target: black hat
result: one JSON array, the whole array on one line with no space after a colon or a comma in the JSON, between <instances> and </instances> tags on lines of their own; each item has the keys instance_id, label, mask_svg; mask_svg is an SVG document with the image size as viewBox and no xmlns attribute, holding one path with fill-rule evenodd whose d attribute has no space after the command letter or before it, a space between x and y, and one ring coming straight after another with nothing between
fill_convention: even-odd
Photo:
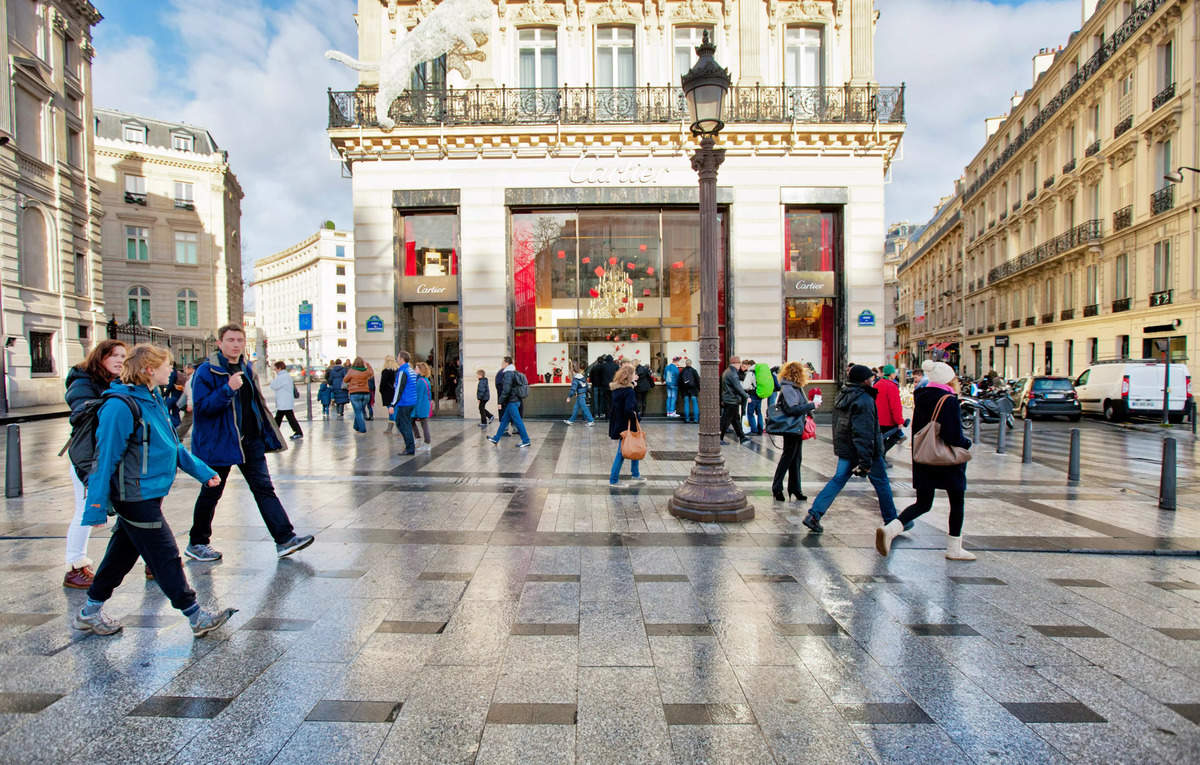
<instances>
[{"instance_id":1,"label":"black hat","mask_svg":"<svg viewBox=\"0 0 1200 765\"><path fill-rule=\"evenodd\" d=\"M862 365L855 365L850 368L848 375L849 382L853 384L859 384L867 382L873 377L873 373L870 368Z\"/></svg>"}]
</instances>

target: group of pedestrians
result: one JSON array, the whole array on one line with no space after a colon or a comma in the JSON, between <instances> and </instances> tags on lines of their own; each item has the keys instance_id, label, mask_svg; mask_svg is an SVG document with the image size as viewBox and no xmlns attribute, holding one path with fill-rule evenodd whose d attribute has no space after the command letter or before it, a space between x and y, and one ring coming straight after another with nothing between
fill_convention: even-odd
<instances>
[{"instance_id":1,"label":"group of pedestrians","mask_svg":"<svg viewBox=\"0 0 1200 765\"><path fill-rule=\"evenodd\" d=\"M72 413L71 471L75 494L75 513L67 532L65 587L88 590L85 604L71 619L75 629L108 636L123 629L102 607L140 558L145 562L145 573L187 619L195 636L203 636L223 625L236 609L208 610L201 607L187 581L178 547L161 506L180 468L201 483L184 556L199 562L215 562L224 556L211 545L213 518L231 470L236 465L248 484L263 519L274 540L277 557L285 558L313 543L313 535L297 535L271 483L265 454L287 449L248 360L244 357L245 333L239 325L227 325L218 330L218 348L186 381L191 398L175 388L171 351L151 344L136 345L132 350L118 340L102 340L68 376L66 399ZM167 402L170 397L190 403L194 429L192 452L182 445ZM110 516L116 520L105 554L95 570L85 551L91 528L106 525Z\"/></svg>"}]
</instances>

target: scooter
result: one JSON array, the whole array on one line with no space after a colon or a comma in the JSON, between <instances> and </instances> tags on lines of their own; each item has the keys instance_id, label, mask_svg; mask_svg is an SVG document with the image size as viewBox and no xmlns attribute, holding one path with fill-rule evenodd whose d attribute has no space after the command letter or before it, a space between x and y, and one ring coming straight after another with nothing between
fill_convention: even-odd
<instances>
[{"instance_id":1,"label":"scooter","mask_svg":"<svg viewBox=\"0 0 1200 765\"><path fill-rule=\"evenodd\" d=\"M973 429L976 416L980 418L981 423L996 423L1003 417L1009 429L1015 428L1015 419L1012 413L1014 408L1013 401L1007 392L984 393L977 397L973 397L965 395L960 396L960 409L963 429Z\"/></svg>"}]
</instances>

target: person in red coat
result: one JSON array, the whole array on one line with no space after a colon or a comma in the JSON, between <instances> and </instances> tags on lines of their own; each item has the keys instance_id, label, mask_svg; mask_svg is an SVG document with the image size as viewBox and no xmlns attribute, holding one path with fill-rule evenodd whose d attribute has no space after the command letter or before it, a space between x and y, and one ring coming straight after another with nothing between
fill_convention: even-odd
<instances>
[{"instance_id":1,"label":"person in red coat","mask_svg":"<svg viewBox=\"0 0 1200 765\"><path fill-rule=\"evenodd\" d=\"M906 438L901 426L909 425L904 417L899 392L898 384L895 379L896 368L888 363L881 368L882 375L874 385L878 393L876 399L879 424L884 443L884 453Z\"/></svg>"}]
</instances>

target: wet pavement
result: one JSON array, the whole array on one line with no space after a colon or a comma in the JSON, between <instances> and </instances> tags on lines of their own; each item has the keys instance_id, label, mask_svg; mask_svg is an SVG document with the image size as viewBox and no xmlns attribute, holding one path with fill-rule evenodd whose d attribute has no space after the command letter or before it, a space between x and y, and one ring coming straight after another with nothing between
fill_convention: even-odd
<instances>
[{"instance_id":1,"label":"wet pavement","mask_svg":"<svg viewBox=\"0 0 1200 765\"><path fill-rule=\"evenodd\" d=\"M5 502L0 535L0 762L639 762L1194 762L1200 758L1200 488L1191 431L1171 431L1179 440L1179 510L1156 509L1162 433L1084 421L1081 485L1066 484L1067 423L1035 423L1035 462L1022 466L1020 422L1004 455L995 455L992 425L970 466L965 538L978 562L945 561L946 503L941 498L885 561L872 548L878 512L869 483L853 480L826 516L823 537L809 537L800 523L806 505L772 502L768 482L778 451L766 439L724 448L730 471L755 501L756 520L731 527L677 521L665 511L669 494L689 469L695 426L665 421L647 423L651 457L641 465L647 483L611 489L606 479L614 448L605 428L533 421L529 450L509 438L492 447L470 421L435 419L433 448L408 458L378 420L360 437L346 420L305 423L306 439L269 458L277 488L299 532L317 534L313 547L280 562L242 479L232 477L213 527L222 562L184 566L203 603L242 609L226 627L199 641L138 566L105 608L126 625L122 634L104 639L71 631L67 614L81 605L84 593L61 589L63 535L73 502L64 460L54 456L67 436L62 420L22 425L26 496ZM835 466L825 424L816 442L805 442L805 492L812 498ZM185 475L165 503L168 520L183 544L198 486ZM900 508L914 495L904 447L892 451L894 488ZM89 553L100 559L107 534L96 532Z\"/></svg>"}]
</instances>

